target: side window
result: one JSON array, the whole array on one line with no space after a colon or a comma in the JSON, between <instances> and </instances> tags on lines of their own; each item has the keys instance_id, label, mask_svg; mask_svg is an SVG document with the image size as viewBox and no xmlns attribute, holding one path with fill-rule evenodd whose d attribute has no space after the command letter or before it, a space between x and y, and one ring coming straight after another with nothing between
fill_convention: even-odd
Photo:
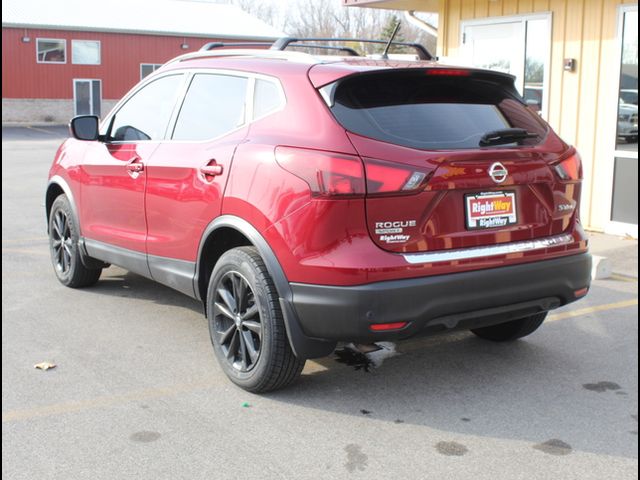
<instances>
[{"instance_id":1,"label":"side window","mask_svg":"<svg viewBox=\"0 0 640 480\"><path fill-rule=\"evenodd\" d=\"M192 80L179 114L172 138L176 140L201 141L218 137L235 129L245 123L244 115L247 84L247 78L226 75L206 74L195 74Z\"/></svg>"},{"instance_id":2,"label":"side window","mask_svg":"<svg viewBox=\"0 0 640 480\"><path fill-rule=\"evenodd\" d=\"M37 63L66 63L66 40L60 39L43 39L39 38L36 39L37 59Z\"/></svg>"},{"instance_id":3,"label":"side window","mask_svg":"<svg viewBox=\"0 0 640 480\"><path fill-rule=\"evenodd\" d=\"M253 118L259 118L282 106L283 100L282 95L279 87L274 82L258 79L256 79L255 86L253 112Z\"/></svg>"},{"instance_id":4,"label":"side window","mask_svg":"<svg viewBox=\"0 0 640 480\"><path fill-rule=\"evenodd\" d=\"M177 92L183 80L183 74L159 78L145 86L132 97L117 111L111 131L112 140L121 141L156 140L163 140L176 100Z\"/></svg>"}]
</instances>

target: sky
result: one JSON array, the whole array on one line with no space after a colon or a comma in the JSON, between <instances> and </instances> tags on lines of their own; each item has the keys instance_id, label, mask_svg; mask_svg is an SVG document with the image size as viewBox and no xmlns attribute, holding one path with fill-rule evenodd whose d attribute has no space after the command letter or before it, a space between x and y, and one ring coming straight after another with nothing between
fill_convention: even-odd
<instances>
[{"instance_id":1,"label":"sky","mask_svg":"<svg viewBox=\"0 0 640 480\"><path fill-rule=\"evenodd\" d=\"M179 0L182 1L199 1L219 3L233 3L242 5L244 3L272 6L277 10L280 16L284 16L293 9L300 5L308 4L308 0L224 0ZM438 15L421 12L416 12L416 15L437 28L438 20ZM335 4L336 8L363 8L361 7L343 7L342 4L343 4L342 0L331 0L332 3ZM280 25L272 25L277 28L281 28L285 23L282 18L279 20ZM376 9L369 9L371 10L384 12L386 10ZM400 12L399 16L401 17L402 13Z\"/></svg>"}]
</instances>

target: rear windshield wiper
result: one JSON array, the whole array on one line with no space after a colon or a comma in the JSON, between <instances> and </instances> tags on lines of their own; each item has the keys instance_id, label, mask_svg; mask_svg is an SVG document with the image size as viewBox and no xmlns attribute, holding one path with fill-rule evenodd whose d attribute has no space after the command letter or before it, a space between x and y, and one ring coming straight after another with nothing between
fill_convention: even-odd
<instances>
[{"instance_id":1,"label":"rear windshield wiper","mask_svg":"<svg viewBox=\"0 0 640 480\"><path fill-rule=\"evenodd\" d=\"M524 129L516 128L510 128L508 129L504 129L487 132L481 138L479 142L479 146L487 146L507 144L518 142L525 139L539 137L538 133L529 132Z\"/></svg>"}]
</instances>

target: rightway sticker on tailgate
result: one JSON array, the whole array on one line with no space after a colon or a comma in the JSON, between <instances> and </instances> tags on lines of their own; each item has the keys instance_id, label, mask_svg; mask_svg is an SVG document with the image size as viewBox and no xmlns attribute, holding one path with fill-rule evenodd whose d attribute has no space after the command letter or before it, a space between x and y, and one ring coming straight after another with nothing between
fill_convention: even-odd
<instances>
[{"instance_id":1,"label":"rightway sticker on tailgate","mask_svg":"<svg viewBox=\"0 0 640 480\"><path fill-rule=\"evenodd\" d=\"M405 243L410 239L410 235L403 234L405 228L416 227L416 220L404 220L400 221L393 221L375 222L375 233L380 235L379 240L386 243Z\"/></svg>"}]
</instances>

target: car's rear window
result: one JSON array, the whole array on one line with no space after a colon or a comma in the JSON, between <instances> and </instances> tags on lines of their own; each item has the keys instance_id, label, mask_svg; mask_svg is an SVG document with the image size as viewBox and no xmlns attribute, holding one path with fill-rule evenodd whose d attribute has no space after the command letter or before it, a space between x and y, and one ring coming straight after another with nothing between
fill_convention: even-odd
<instances>
[{"instance_id":1,"label":"car's rear window","mask_svg":"<svg viewBox=\"0 0 640 480\"><path fill-rule=\"evenodd\" d=\"M419 149L469 149L478 148L480 140L487 132L511 128L523 128L539 137L522 140L519 144L528 145L539 143L545 136L547 128L544 122L532 111L524 105L515 90L506 85L483 78L448 76L431 76L422 71L362 75L346 78L336 84L331 107L334 117L349 131L383 141Z\"/></svg>"}]
</instances>

